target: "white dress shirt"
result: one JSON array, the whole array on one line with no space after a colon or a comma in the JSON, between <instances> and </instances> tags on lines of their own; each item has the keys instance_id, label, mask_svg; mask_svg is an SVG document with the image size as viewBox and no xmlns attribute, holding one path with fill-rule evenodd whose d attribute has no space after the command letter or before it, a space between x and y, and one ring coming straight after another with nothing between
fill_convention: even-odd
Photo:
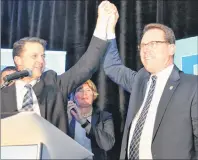
<instances>
[{"instance_id":1,"label":"white dress shirt","mask_svg":"<svg viewBox=\"0 0 198 160\"><path fill-rule=\"evenodd\" d=\"M167 68L156 74L157 78L155 89L153 96L147 115L140 139L139 152L139 159L152 159L151 145L152 143L153 132L155 121L158 105L162 95L164 88L171 73L174 65L171 65L167 67ZM148 93L151 83L151 76L148 83L147 82L147 87L145 96L142 104L140 108L132 122L129 135L128 152L128 158L129 156L129 151L131 142L136 124L138 119L145 104L146 98L147 100Z\"/></svg>"},{"instance_id":2,"label":"white dress shirt","mask_svg":"<svg viewBox=\"0 0 198 160\"><path fill-rule=\"evenodd\" d=\"M15 83L16 88L16 92L17 108L19 112L22 109L23 101L25 95L27 91L27 87L26 89L25 86L27 83L21 80L17 80ZM31 89L33 98L33 108L34 112L38 114L38 115L42 115L40 113L40 110L37 98L33 90L34 89ZM31 83L32 87L36 84L37 80L34 80L29 83L30 85Z\"/></svg>"}]
</instances>

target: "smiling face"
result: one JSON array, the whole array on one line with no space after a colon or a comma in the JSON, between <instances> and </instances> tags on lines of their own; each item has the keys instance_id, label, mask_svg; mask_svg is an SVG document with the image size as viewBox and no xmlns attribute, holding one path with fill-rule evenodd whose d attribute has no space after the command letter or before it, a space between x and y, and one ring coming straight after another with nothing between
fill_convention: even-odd
<instances>
[{"instance_id":1,"label":"smiling face","mask_svg":"<svg viewBox=\"0 0 198 160\"><path fill-rule=\"evenodd\" d=\"M81 107L88 107L92 106L92 104L94 100L94 94L93 90L89 87L89 85L85 83L86 84L84 84L78 88L77 89L75 93L75 100L77 104Z\"/></svg>"},{"instance_id":2,"label":"smiling face","mask_svg":"<svg viewBox=\"0 0 198 160\"><path fill-rule=\"evenodd\" d=\"M140 45L140 52L141 60L143 64L147 71L154 74L164 69L170 65L173 64L173 57L175 49L175 45L174 44L170 44L165 38L165 34L162 30L155 28L151 29L149 29L149 30L145 32L142 38Z\"/></svg>"},{"instance_id":3,"label":"smiling face","mask_svg":"<svg viewBox=\"0 0 198 160\"><path fill-rule=\"evenodd\" d=\"M24 46L22 51L19 56L15 56L14 59L15 62L17 66L18 70L24 70L28 69L32 70L32 76L31 78L35 79L39 78L44 70L45 66L45 57L44 50L43 46L39 43L35 42L26 42Z\"/></svg>"}]
</instances>

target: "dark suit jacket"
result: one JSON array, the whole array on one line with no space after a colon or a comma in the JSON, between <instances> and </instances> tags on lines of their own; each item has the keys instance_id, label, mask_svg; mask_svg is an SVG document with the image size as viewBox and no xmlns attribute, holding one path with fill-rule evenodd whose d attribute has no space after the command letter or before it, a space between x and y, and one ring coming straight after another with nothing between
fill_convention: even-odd
<instances>
[{"instance_id":1,"label":"dark suit jacket","mask_svg":"<svg viewBox=\"0 0 198 160\"><path fill-rule=\"evenodd\" d=\"M91 128L90 133L86 135L91 141L92 153L93 151L94 155L93 160L108 160L108 156L106 151L110 150L114 145L115 141L114 128L112 116L109 112L96 110L92 115L91 124ZM72 124L70 124L70 135L73 139L74 138L75 132L75 121L71 121Z\"/></svg>"},{"instance_id":2,"label":"dark suit jacket","mask_svg":"<svg viewBox=\"0 0 198 160\"><path fill-rule=\"evenodd\" d=\"M97 38L93 37L88 48L86 52L76 64L66 72L59 76L55 72L51 70L43 73L41 77L40 76L40 81L36 83L33 89L37 97L40 109L41 115L43 117L67 134L67 116L66 111L67 101L67 97L72 91L74 89L85 82L85 81L89 79L96 70L98 68L100 60L104 54L107 46L107 42ZM17 111L16 88L14 84L1 90L1 112L5 113L15 112ZM59 62L54 62L57 63Z\"/></svg>"},{"instance_id":3,"label":"dark suit jacket","mask_svg":"<svg viewBox=\"0 0 198 160\"><path fill-rule=\"evenodd\" d=\"M189 159L198 158L198 102L197 104L198 96L197 90L198 88L198 76L185 74L181 71L175 66L167 82L160 100L158 107L154 128L151 148L153 159ZM110 44L105 58L104 65L105 72L113 81L121 86L125 89L131 94L129 104L127 116L124 131L121 150L120 159L125 159L127 156L128 138L130 127L134 117L138 111L142 104L146 88L146 85L149 79L150 74L143 68L140 71L136 72L124 66L121 61L118 52L115 39L110 42Z\"/></svg>"}]
</instances>

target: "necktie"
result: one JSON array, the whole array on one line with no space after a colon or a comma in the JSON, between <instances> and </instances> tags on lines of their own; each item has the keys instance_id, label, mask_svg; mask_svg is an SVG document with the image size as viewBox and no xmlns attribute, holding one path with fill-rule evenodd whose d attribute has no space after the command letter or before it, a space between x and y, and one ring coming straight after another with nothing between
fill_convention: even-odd
<instances>
[{"instance_id":1,"label":"necktie","mask_svg":"<svg viewBox=\"0 0 198 160\"><path fill-rule=\"evenodd\" d=\"M32 90L31 92L32 87L31 84L26 84L25 87L27 90L26 94L24 96L22 107L22 111L33 111L33 103Z\"/></svg>"},{"instance_id":2,"label":"necktie","mask_svg":"<svg viewBox=\"0 0 198 160\"><path fill-rule=\"evenodd\" d=\"M150 86L147 98L141 113L139 117L136 125L134 131L130 146L129 153L129 158L130 160L135 159L139 159L139 149L140 139L145 122L147 115L151 102L155 88L156 84L157 77L156 76L152 76L151 79L152 79L151 86Z\"/></svg>"}]
</instances>

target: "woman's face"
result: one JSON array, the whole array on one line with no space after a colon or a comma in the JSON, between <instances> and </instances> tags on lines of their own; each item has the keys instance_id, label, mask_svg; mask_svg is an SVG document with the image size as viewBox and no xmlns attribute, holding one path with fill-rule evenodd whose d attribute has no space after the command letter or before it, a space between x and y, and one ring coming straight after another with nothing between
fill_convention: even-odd
<instances>
[{"instance_id":1,"label":"woman's face","mask_svg":"<svg viewBox=\"0 0 198 160\"><path fill-rule=\"evenodd\" d=\"M88 107L92 106L92 105L94 98L94 93L90 87L89 88L88 84L84 84L78 88L77 89L75 95L75 99L77 103L80 107Z\"/></svg>"}]
</instances>

